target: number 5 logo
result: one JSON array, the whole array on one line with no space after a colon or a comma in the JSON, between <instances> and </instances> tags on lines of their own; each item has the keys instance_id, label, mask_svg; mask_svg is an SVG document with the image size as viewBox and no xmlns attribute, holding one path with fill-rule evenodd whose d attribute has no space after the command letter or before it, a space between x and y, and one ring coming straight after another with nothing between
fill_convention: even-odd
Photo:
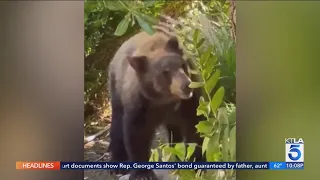
<instances>
[{"instance_id":1,"label":"number 5 logo","mask_svg":"<svg viewBox=\"0 0 320 180\"><path fill-rule=\"evenodd\" d=\"M301 152L298 148L301 146L299 145L291 145L290 148L290 150L288 154L289 158L294 161L299 160L301 156ZM298 154L295 156L295 157L291 154L296 153Z\"/></svg>"}]
</instances>

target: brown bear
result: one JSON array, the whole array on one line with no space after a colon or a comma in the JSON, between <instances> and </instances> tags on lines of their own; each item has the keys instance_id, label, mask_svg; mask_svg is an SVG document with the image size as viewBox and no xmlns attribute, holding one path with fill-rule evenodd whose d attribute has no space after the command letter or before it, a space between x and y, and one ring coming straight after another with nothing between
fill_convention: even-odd
<instances>
[{"instance_id":1,"label":"brown bear","mask_svg":"<svg viewBox=\"0 0 320 180\"><path fill-rule=\"evenodd\" d=\"M196 111L199 101L199 94L189 87L191 80L188 72L189 64L183 57L183 51L180 47L177 38L158 31L152 35L142 32L138 33L122 44L109 65L109 85L111 97L112 117L109 152L111 150L111 161L116 162L148 162L150 155L151 144L156 128L160 125L165 125L170 135L171 143L185 142L198 144L194 154L195 161L202 161L201 147L202 143L202 139L196 131L195 125L202 119L196 115ZM146 170L134 170L130 171L130 180L142 179L151 180L157 179L153 171L145 169Z\"/></svg>"}]
</instances>

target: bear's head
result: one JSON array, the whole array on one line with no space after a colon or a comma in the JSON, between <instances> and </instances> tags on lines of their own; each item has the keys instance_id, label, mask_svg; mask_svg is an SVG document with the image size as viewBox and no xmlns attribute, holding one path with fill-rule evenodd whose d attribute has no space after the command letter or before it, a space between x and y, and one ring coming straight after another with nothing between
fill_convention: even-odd
<instances>
[{"instance_id":1,"label":"bear's head","mask_svg":"<svg viewBox=\"0 0 320 180\"><path fill-rule=\"evenodd\" d=\"M187 61L183 57L183 52L179 45L177 38L173 37L169 37L163 34L159 33L152 36L149 40L142 44L140 48L135 51L132 56L128 57L129 64L135 71L139 81L141 89L143 95L150 99L157 100L162 100L167 101L187 99L191 98L193 94L193 90L189 86L191 80L188 74L188 65Z\"/></svg>"}]
</instances>

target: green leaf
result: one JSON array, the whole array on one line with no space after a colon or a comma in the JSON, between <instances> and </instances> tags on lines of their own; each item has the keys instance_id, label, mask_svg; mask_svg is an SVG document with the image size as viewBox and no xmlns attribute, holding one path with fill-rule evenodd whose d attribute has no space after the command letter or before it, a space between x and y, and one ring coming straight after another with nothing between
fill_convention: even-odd
<instances>
[{"instance_id":1,"label":"green leaf","mask_svg":"<svg viewBox=\"0 0 320 180\"><path fill-rule=\"evenodd\" d=\"M154 5L156 1L152 0L146 0L148 1L143 1L144 5L147 7L153 6Z\"/></svg>"},{"instance_id":2,"label":"green leaf","mask_svg":"<svg viewBox=\"0 0 320 180\"><path fill-rule=\"evenodd\" d=\"M200 58L200 65L203 66L208 60L212 52L213 48L212 44L211 46L209 46L205 53L202 54Z\"/></svg>"},{"instance_id":3,"label":"green leaf","mask_svg":"<svg viewBox=\"0 0 320 180\"><path fill-rule=\"evenodd\" d=\"M207 117L210 112L210 106L209 102L206 102L203 97L202 95L199 99L199 105L197 109L197 116L199 116L203 114Z\"/></svg>"},{"instance_id":4,"label":"green leaf","mask_svg":"<svg viewBox=\"0 0 320 180\"><path fill-rule=\"evenodd\" d=\"M213 130L213 124L211 122L207 121L201 121L195 126L198 132L206 134L212 134Z\"/></svg>"},{"instance_id":5,"label":"green leaf","mask_svg":"<svg viewBox=\"0 0 320 180\"><path fill-rule=\"evenodd\" d=\"M215 69L220 70L214 66L216 64L217 60L217 56L211 56L211 58L202 66L206 67L203 69L202 76L205 81L207 81L211 76L214 71L213 70Z\"/></svg>"},{"instance_id":6,"label":"green leaf","mask_svg":"<svg viewBox=\"0 0 320 180\"><path fill-rule=\"evenodd\" d=\"M186 148L184 143L177 143L174 148L175 152L175 155L179 157L178 158L181 160L179 161L184 161L184 160L186 156Z\"/></svg>"},{"instance_id":7,"label":"green leaf","mask_svg":"<svg viewBox=\"0 0 320 180\"><path fill-rule=\"evenodd\" d=\"M201 40L196 44L196 48L200 48L203 44L205 42L205 38L201 38Z\"/></svg>"},{"instance_id":8,"label":"green leaf","mask_svg":"<svg viewBox=\"0 0 320 180\"><path fill-rule=\"evenodd\" d=\"M212 91L216 85L219 79L220 75L220 70L216 70L216 72L209 78L205 84L205 89L208 96L210 96L210 95Z\"/></svg>"},{"instance_id":9,"label":"green leaf","mask_svg":"<svg viewBox=\"0 0 320 180\"><path fill-rule=\"evenodd\" d=\"M199 29L197 29L194 31L193 38L193 44L196 46L198 43L198 37L200 32Z\"/></svg>"},{"instance_id":10,"label":"green leaf","mask_svg":"<svg viewBox=\"0 0 320 180\"><path fill-rule=\"evenodd\" d=\"M234 111L230 112L229 117L228 115L229 124L232 125L236 123L236 110L232 110Z\"/></svg>"},{"instance_id":11,"label":"green leaf","mask_svg":"<svg viewBox=\"0 0 320 180\"><path fill-rule=\"evenodd\" d=\"M109 1L105 0L104 2L106 6L109 10L116 11L122 10L126 9L126 7L118 1Z\"/></svg>"},{"instance_id":12,"label":"green leaf","mask_svg":"<svg viewBox=\"0 0 320 180\"><path fill-rule=\"evenodd\" d=\"M210 138L206 137L205 137L202 144L202 155L207 151L208 147L208 145Z\"/></svg>"},{"instance_id":13,"label":"green leaf","mask_svg":"<svg viewBox=\"0 0 320 180\"><path fill-rule=\"evenodd\" d=\"M156 24L157 20L157 19L151 16L144 14L140 14L140 15L147 23L152 24Z\"/></svg>"},{"instance_id":14,"label":"green leaf","mask_svg":"<svg viewBox=\"0 0 320 180\"><path fill-rule=\"evenodd\" d=\"M185 179L194 179L194 178L196 174L196 172L195 171L191 171L187 169L180 169L179 171L179 175Z\"/></svg>"},{"instance_id":15,"label":"green leaf","mask_svg":"<svg viewBox=\"0 0 320 180\"><path fill-rule=\"evenodd\" d=\"M227 109L226 107L222 107L218 109L218 118L220 125L228 125L228 121L229 123L228 118Z\"/></svg>"},{"instance_id":16,"label":"green leaf","mask_svg":"<svg viewBox=\"0 0 320 180\"><path fill-rule=\"evenodd\" d=\"M166 145L162 148L162 159L161 157L162 161L167 162L170 160L172 153L173 149L172 151L173 148Z\"/></svg>"},{"instance_id":17,"label":"green leaf","mask_svg":"<svg viewBox=\"0 0 320 180\"><path fill-rule=\"evenodd\" d=\"M159 153L157 149L155 149L154 152L154 160L157 162L159 162Z\"/></svg>"},{"instance_id":18,"label":"green leaf","mask_svg":"<svg viewBox=\"0 0 320 180\"><path fill-rule=\"evenodd\" d=\"M189 88L199 88L205 85L204 84L203 82L192 82L189 84Z\"/></svg>"},{"instance_id":19,"label":"green leaf","mask_svg":"<svg viewBox=\"0 0 320 180\"><path fill-rule=\"evenodd\" d=\"M219 149L220 148L219 145L219 140L220 132L215 132L213 136L214 137L211 137L208 143L206 154L206 159L209 163L210 162L216 161L216 157L219 152L220 152Z\"/></svg>"},{"instance_id":20,"label":"green leaf","mask_svg":"<svg viewBox=\"0 0 320 180\"><path fill-rule=\"evenodd\" d=\"M152 154L151 152L151 156L149 160L150 161L155 162L159 162L159 153L157 149L153 149L151 150Z\"/></svg>"},{"instance_id":21,"label":"green leaf","mask_svg":"<svg viewBox=\"0 0 320 180\"><path fill-rule=\"evenodd\" d=\"M205 82L206 81L211 77L214 72L214 68L205 67L202 71L202 78Z\"/></svg>"},{"instance_id":22,"label":"green leaf","mask_svg":"<svg viewBox=\"0 0 320 180\"><path fill-rule=\"evenodd\" d=\"M230 148L231 160L234 161L236 160L236 126L232 128L230 132L230 139L229 137L230 141L229 139Z\"/></svg>"},{"instance_id":23,"label":"green leaf","mask_svg":"<svg viewBox=\"0 0 320 180\"><path fill-rule=\"evenodd\" d=\"M136 18L141 28L150 35L154 34L155 31L154 30L143 18L138 15L135 15Z\"/></svg>"},{"instance_id":24,"label":"green leaf","mask_svg":"<svg viewBox=\"0 0 320 180\"><path fill-rule=\"evenodd\" d=\"M217 59L218 59L216 55L212 56L211 56L209 60L205 63L205 66L209 68L210 66L211 69L214 68L215 63L216 65Z\"/></svg>"},{"instance_id":25,"label":"green leaf","mask_svg":"<svg viewBox=\"0 0 320 180\"><path fill-rule=\"evenodd\" d=\"M225 4L226 0L220 0L221 5L223 6Z\"/></svg>"},{"instance_id":26,"label":"green leaf","mask_svg":"<svg viewBox=\"0 0 320 180\"><path fill-rule=\"evenodd\" d=\"M124 4L125 4L126 7L133 7L133 9L136 8L140 7L139 6L139 4L134 2L135 1L118 0L120 1Z\"/></svg>"},{"instance_id":27,"label":"green leaf","mask_svg":"<svg viewBox=\"0 0 320 180\"><path fill-rule=\"evenodd\" d=\"M114 34L114 35L118 36L122 36L127 30L130 22L129 19L129 15L127 15L118 25Z\"/></svg>"},{"instance_id":28,"label":"green leaf","mask_svg":"<svg viewBox=\"0 0 320 180\"><path fill-rule=\"evenodd\" d=\"M188 161L194 152L195 150L195 147L198 145L195 143L189 143L188 146L187 150L187 154L186 158Z\"/></svg>"},{"instance_id":29,"label":"green leaf","mask_svg":"<svg viewBox=\"0 0 320 180\"><path fill-rule=\"evenodd\" d=\"M216 112L216 111L220 106L223 101L224 96L225 92L225 90L223 86L221 86L214 95L212 99L211 100L211 110L212 112Z\"/></svg>"},{"instance_id":30,"label":"green leaf","mask_svg":"<svg viewBox=\"0 0 320 180\"><path fill-rule=\"evenodd\" d=\"M93 10L97 8L97 4L95 2L89 1L85 3L85 8L84 6L85 11L89 13L93 11Z\"/></svg>"},{"instance_id":31,"label":"green leaf","mask_svg":"<svg viewBox=\"0 0 320 180\"><path fill-rule=\"evenodd\" d=\"M228 142L229 136L229 128L227 127L226 126L223 130L222 145L222 151L223 157L223 161L229 161L229 140Z\"/></svg>"}]
</instances>

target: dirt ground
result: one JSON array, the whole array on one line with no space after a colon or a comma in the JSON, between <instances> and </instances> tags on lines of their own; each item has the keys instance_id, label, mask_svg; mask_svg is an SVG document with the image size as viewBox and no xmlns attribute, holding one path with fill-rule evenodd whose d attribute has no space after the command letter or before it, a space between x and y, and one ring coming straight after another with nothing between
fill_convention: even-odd
<instances>
[{"instance_id":1,"label":"dirt ground","mask_svg":"<svg viewBox=\"0 0 320 180\"><path fill-rule=\"evenodd\" d=\"M90 162L104 161L108 161L109 159L109 154L107 153L107 149L109 145L108 138L109 131L106 131L105 133L98 138L94 139L94 140L89 142L84 145L84 160ZM104 170L90 170L88 171L84 171L84 180L112 180L117 178L110 176L109 172Z\"/></svg>"},{"instance_id":2,"label":"dirt ground","mask_svg":"<svg viewBox=\"0 0 320 180\"><path fill-rule=\"evenodd\" d=\"M100 136L84 144L84 160L88 162L104 162L109 161L110 157L109 153L107 153L107 149L109 145L109 130L110 124L105 124L106 128L101 130L97 133L96 133L92 136L96 136L98 133L99 135ZM91 170L89 171L84 171L84 180L117 180L121 177L119 175L118 177L110 175L108 171L104 170ZM164 130L160 128L157 132L157 133L154 139L153 146L154 148L158 143L160 138L161 141L166 141L167 136ZM90 139L90 135L85 138L85 141ZM161 170L161 174L165 173ZM101 135L102 131L104 133ZM120 179L122 180L124 177Z\"/></svg>"}]
</instances>

